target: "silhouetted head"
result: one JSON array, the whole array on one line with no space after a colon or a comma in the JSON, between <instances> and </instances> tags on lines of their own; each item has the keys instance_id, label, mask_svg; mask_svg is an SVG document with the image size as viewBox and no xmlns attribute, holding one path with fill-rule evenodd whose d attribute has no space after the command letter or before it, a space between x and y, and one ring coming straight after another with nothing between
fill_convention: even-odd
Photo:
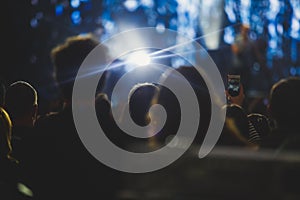
<instances>
[{"instance_id":1,"label":"silhouetted head","mask_svg":"<svg viewBox=\"0 0 300 200\"><path fill-rule=\"evenodd\" d=\"M276 121L279 129L287 131L299 131L300 129L300 91L300 77L290 77L281 80L273 85L270 92L269 110L271 115Z\"/></svg>"},{"instance_id":2,"label":"silhouetted head","mask_svg":"<svg viewBox=\"0 0 300 200\"><path fill-rule=\"evenodd\" d=\"M130 114L132 118L138 125L142 126L146 126L150 121L149 115L148 114L149 108L150 108L155 97L159 91L159 88L155 85L151 83L142 83L135 85L131 90L129 94L129 100L128 98L129 108Z\"/></svg>"},{"instance_id":3,"label":"silhouetted head","mask_svg":"<svg viewBox=\"0 0 300 200\"><path fill-rule=\"evenodd\" d=\"M13 83L7 88L5 100L5 107L7 111L10 115L12 119L13 122L27 118L34 120L35 120L37 113L38 101L38 97L37 92L33 86L27 82L23 81L18 81Z\"/></svg>"},{"instance_id":4,"label":"silhouetted head","mask_svg":"<svg viewBox=\"0 0 300 200\"><path fill-rule=\"evenodd\" d=\"M72 97L72 92L74 81L78 72L79 68L86 57L99 43L99 41L91 35L79 35L73 36L67 38L64 43L58 45L52 49L51 54L52 61L54 65L54 76L57 81L65 99L69 101ZM103 52L103 54L107 54L107 52Z\"/></svg>"}]
</instances>

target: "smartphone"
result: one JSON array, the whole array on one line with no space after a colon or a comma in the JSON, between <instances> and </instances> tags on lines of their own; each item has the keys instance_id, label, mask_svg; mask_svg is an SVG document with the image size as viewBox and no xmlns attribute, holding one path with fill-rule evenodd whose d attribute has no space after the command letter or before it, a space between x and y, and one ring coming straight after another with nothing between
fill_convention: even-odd
<instances>
[{"instance_id":1,"label":"smartphone","mask_svg":"<svg viewBox=\"0 0 300 200\"><path fill-rule=\"evenodd\" d=\"M234 97L239 95L240 91L240 82L241 78L240 75L233 75L229 74L228 76L227 74L228 82L228 92L230 96Z\"/></svg>"}]
</instances>

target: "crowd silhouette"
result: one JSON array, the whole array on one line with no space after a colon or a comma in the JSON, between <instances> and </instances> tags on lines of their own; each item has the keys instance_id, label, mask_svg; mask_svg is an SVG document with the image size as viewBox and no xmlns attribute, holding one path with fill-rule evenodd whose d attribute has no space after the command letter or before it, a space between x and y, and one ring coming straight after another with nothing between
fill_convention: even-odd
<instances>
[{"instance_id":1,"label":"crowd silhouette","mask_svg":"<svg viewBox=\"0 0 300 200\"><path fill-rule=\"evenodd\" d=\"M45 115L39 115L38 92L30 82L19 80L11 84L6 88L1 86L0 150L0 199L6 200L29 199L46 200L61 199L118 199L117 195L122 183L120 177L121 173L101 163L89 153L80 140L73 120L72 109L72 91L77 72L81 64L88 54L99 44L98 40L91 35L75 35L67 38L62 44L58 44L50 53L53 63L55 77L62 95L62 106L55 112L50 112ZM249 113L244 106L245 95L242 84L240 93L236 98L223 91L229 102L221 108L226 110L226 118L223 131L215 147L227 146L259 153L262 149L269 149L275 154L286 151L300 151L300 92L300 77L285 77L273 85L269 95L269 101L266 107L268 114L256 113ZM168 117L165 125L155 136L145 139L138 139L125 134L117 125L113 117L110 95L102 91L107 81L104 73L104 79L100 81L98 90L95 96L95 108L99 123L109 139L120 147L135 152L147 152L159 149L169 141L170 137L176 135L180 121L180 107L175 95L166 87L153 83L141 83L134 86L129 94L128 103L130 115L137 125L144 126L150 123L149 108L155 104L161 104L166 110ZM196 94L201 113L197 135L194 142L195 145L201 145L209 125L211 116L211 101L207 87L202 77L191 66L182 66L175 69L184 76L189 82ZM171 78L166 71L161 80ZM248 76L244 72L242 76Z\"/></svg>"}]
</instances>

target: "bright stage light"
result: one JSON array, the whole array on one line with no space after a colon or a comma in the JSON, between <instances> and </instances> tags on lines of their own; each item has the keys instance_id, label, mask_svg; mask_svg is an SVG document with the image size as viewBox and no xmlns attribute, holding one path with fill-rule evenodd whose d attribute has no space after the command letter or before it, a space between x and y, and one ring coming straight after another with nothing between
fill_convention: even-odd
<instances>
[{"instance_id":1,"label":"bright stage light","mask_svg":"<svg viewBox=\"0 0 300 200\"><path fill-rule=\"evenodd\" d=\"M127 59L126 59L129 64L133 64L137 66L144 66L150 64L151 60L150 56L145 52L141 51L136 51L138 52L131 53L128 57Z\"/></svg>"},{"instance_id":2,"label":"bright stage light","mask_svg":"<svg viewBox=\"0 0 300 200\"><path fill-rule=\"evenodd\" d=\"M79 7L81 2L79 1L81 0L71 0L70 3L71 7L74 8L78 8Z\"/></svg>"},{"instance_id":3,"label":"bright stage light","mask_svg":"<svg viewBox=\"0 0 300 200\"><path fill-rule=\"evenodd\" d=\"M224 1L218 0L213 0L209 1L205 0L200 0L199 24L203 33L204 36L205 34L204 40L206 47L211 50L217 49L219 48L220 40L220 36L221 32L218 30L220 30L222 26L223 12L222 13L223 5Z\"/></svg>"},{"instance_id":4,"label":"bright stage light","mask_svg":"<svg viewBox=\"0 0 300 200\"><path fill-rule=\"evenodd\" d=\"M137 11L135 10L139 7L139 3L135 0L127 0L122 4L125 6L128 11L132 12Z\"/></svg>"}]
</instances>

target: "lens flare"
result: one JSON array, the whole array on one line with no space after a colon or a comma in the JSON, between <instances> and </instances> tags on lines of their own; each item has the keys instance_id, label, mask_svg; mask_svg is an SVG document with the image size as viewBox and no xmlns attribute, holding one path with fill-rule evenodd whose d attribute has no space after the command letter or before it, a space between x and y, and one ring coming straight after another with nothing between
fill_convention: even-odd
<instances>
[{"instance_id":1,"label":"lens flare","mask_svg":"<svg viewBox=\"0 0 300 200\"><path fill-rule=\"evenodd\" d=\"M151 60L150 56L145 52L141 51L136 51L138 52L131 53L126 60L127 60L128 63L131 64L138 66L145 66L149 64L150 64Z\"/></svg>"}]
</instances>

